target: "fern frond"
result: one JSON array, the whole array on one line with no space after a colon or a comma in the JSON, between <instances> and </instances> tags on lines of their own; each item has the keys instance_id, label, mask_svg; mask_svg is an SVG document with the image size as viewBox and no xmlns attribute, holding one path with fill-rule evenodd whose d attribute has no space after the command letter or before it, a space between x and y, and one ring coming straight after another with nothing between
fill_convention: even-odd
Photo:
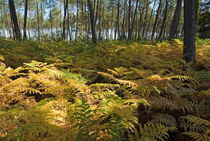
<instances>
[{"instance_id":1,"label":"fern frond","mask_svg":"<svg viewBox=\"0 0 210 141\"><path fill-rule=\"evenodd\" d=\"M112 139L110 140L117 141L122 141L126 140L126 139L123 134L124 134L126 128L124 126L122 122L122 117L116 114L113 114L111 118L108 126L109 130L108 129L108 134L112 136Z\"/></svg>"},{"instance_id":2,"label":"fern frond","mask_svg":"<svg viewBox=\"0 0 210 141\"><path fill-rule=\"evenodd\" d=\"M163 125L167 127L176 127L176 121L175 117L171 116L173 115L165 114L157 114L153 117L155 118L150 122L154 123L152 122L157 123L158 123Z\"/></svg>"},{"instance_id":3,"label":"fern frond","mask_svg":"<svg viewBox=\"0 0 210 141\"><path fill-rule=\"evenodd\" d=\"M196 132L184 132L183 134L187 135L194 139L196 141L210 141L210 134L209 136L210 131L208 134L207 132L203 134Z\"/></svg>"},{"instance_id":4,"label":"fern frond","mask_svg":"<svg viewBox=\"0 0 210 141\"><path fill-rule=\"evenodd\" d=\"M174 127L166 127L163 125L156 123L146 123L148 124L143 125L145 126L139 125L139 131L138 129L134 129L134 134L132 138L129 140L131 141L135 140L136 141L165 141L169 136L168 132L174 131L177 129Z\"/></svg>"},{"instance_id":5,"label":"fern frond","mask_svg":"<svg viewBox=\"0 0 210 141\"><path fill-rule=\"evenodd\" d=\"M174 75L172 76L168 76L163 78L163 79L168 80L179 80L183 82L184 81L188 80L192 80L193 78L189 76L179 75Z\"/></svg>"},{"instance_id":6,"label":"fern frond","mask_svg":"<svg viewBox=\"0 0 210 141\"><path fill-rule=\"evenodd\" d=\"M210 121L203 119L202 118L191 115L187 115L189 116L184 116L180 117L181 123L181 128L182 126L184 130L186 131L190 130L189 131L195 132L193 131L201 132L205 132L205 131L210 129Z\"/></svg>"}]
</instances>

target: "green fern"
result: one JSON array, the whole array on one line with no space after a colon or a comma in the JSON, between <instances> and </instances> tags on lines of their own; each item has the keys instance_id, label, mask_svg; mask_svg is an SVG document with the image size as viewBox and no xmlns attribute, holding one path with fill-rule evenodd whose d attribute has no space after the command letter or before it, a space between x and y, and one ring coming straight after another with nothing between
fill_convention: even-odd
<instances>
[{"instance_id":1,"label":"green fern","mask_svg":"<svg viewBox=\"0 0 210 141\"><path fill-rule=\"evenodd\" d=\"M127 139L124 137L124 133L126 130L125 126L123 125L121 116L117 115L118 114L113 114L111 117L110 122L109 120L108 130L109 128L108 133L108 134L112 136L112 139L108 140L109 141L124 141Z\"/></svg>"},{"instance_id":2,"label":"green fern","mask_svg":"<svg viewBox=\"0 0 210 141\"><path fill-rule=\"evenodd\" d=\"M94 121L94 114L92 110L91 111L90 106L84 98L82 98L82 100L80 104L76 106L76 110L73 114L73 118L72 118L75 123L74 127L77 128L78 128L78 130L77 134L75 138L75 141L87 140L88 141L95 141L97 136L98 130L96 127L97 127L97 123L95 119Z\"/></svg>"}]
</instances>

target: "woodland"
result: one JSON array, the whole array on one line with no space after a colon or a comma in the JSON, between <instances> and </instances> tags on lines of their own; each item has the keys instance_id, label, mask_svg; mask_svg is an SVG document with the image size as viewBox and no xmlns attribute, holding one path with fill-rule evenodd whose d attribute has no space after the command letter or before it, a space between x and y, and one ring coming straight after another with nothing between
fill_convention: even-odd
<instances>
[{"instance_id":1,"label":"woodland","mask_svg":"<svg viewBox=\"0 0 210 141\"><path fill-rule=\"evenodd\" d=\"M0 141L210 141L210 0L0 0Z\"/></svg>"}]
</instances>

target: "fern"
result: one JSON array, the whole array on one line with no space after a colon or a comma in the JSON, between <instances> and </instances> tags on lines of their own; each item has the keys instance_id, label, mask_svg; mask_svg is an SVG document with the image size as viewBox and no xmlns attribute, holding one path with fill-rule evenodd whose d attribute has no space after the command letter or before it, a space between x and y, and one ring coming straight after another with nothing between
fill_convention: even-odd
<instances>
[{"instance_id":1,"label":"fern","mask_svg":"<svg viewBox=\"0 0 210 141\"><path fill-rule=\"evenodd\" d=\"M153 117L155 118L150 122L154 123L158 123L163 125L167 127L176 127L177 122L176 121L175 117L172 116L167 114L157 114Z\"/></svg>"},{"instance_id":2,"label":"fern","mask_svg":"<svg viewBox=\"0 0 210 141\"><path fill-rule=\"evenodd\" d=\"M181 127L183 127L185 131L189 131L187 130L191 131L204 132L205 132L205 131L210 129L210 121L203 119L202 118L190 115L186 116L180 117L181 121Z\"/></svg>"},{"instance_id":3,"label":"fern","mask_svg":"<svg viewBox=\"0 0 210 141\"><path fill-rule=\"evenodd\" d=\"M96 125L96 120L94 120L94 116L93 112L90 108L90 106L84 98L82 98L82 103L76 106L76 111L77 112L73 113L73 119L75 122L75 128L78 128L79 132L78 130L75 140L78 141L84 140L91 141L95 141L96 139L98 130L95 125Z\"/></svg>"},{"instance_id":4,"label":"fern","mask_svg":"<svg viewBox=\"0 0 210 141\"><path fill-rule=\"evenodd\" d=\"M196 132L185 132L184 134L189 136L195 140L196 141L210 141L210 134L209 136L210 131L207 131L203 134Z\"/></svg>"},{"instance_id":5,"label":"fern","mask_svg":"<svg viewBox=\"0 0 210 141\"><path fill-rule=\"evenodd\" d=\"M122 141L126 140L126 139L123 134L124 134L126 128L124 126L122 122L122 120L121 116L117 115L118 114L113 114L110 120L108 127L109 131L108 129L108 134L112 136L112 137L113 138L108 141Z\"/></svg>"},{"instance_id":6,"label":"fern","mask_svg":"<svg viewBox=\"0 0 210 141\"><path fill-rule=\"evenodd\" d=\"M167 140L167 139L169 136L168 132L171 132L176 130L176 128L174 127L166 127L163 125L156 123L146 123L148 124L143 125L145 126L139 125L139 129L134 128L134 135L130 135L129 140L132 141L136 140L137 141L163 141Z\"/></svg>"}]
</instances>

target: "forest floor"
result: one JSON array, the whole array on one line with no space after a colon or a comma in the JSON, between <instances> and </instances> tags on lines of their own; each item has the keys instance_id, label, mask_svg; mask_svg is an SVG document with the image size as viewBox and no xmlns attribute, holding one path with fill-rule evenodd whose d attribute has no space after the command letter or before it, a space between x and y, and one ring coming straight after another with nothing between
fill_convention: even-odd
<instances>
[{"instance_id":1,"label":"forest floor","mask_svg":"<svg viewBox=\"0 0 210 141\"><path fill-rule=\"evenodd\" d=\"M16 41L4 39L0 39L0 131L0 140L13 141L42 141L46 140L53 141L65 141L69 140L74 141L117 141L126 140L133 141L137 140L146 141L166 140L173 141L190 141L195 140L206 141L210 141L210 40L197 40L197 57L196 67L192 68L182 60L182 51L183 43L177 39L171 42L165 41L160 43L144 42L102 41L96 45L88 42L46 41Z\"/></svg>"}]
</instances>

